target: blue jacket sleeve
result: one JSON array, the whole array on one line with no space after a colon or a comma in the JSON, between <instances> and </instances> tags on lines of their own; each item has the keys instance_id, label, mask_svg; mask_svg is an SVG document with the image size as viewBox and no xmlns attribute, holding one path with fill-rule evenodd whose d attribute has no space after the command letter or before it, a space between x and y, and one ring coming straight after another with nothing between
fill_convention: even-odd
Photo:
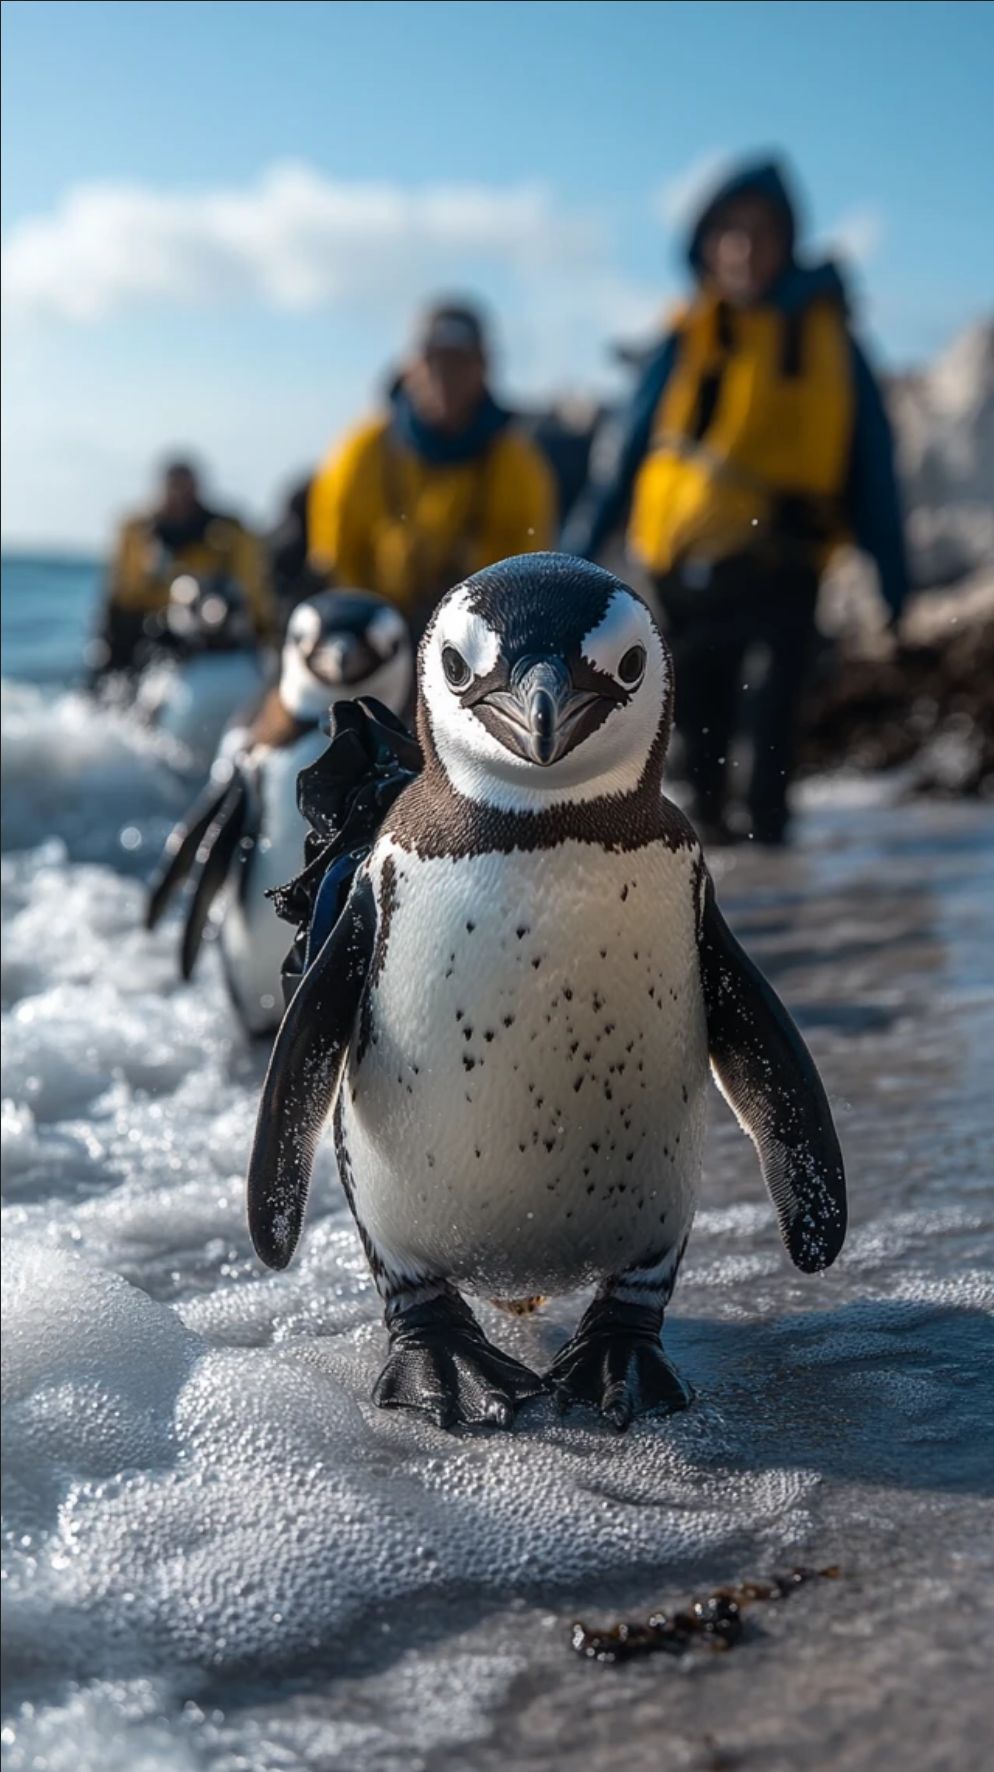
<instances>
[{"instance_id":1,"label":"blue jacket sleeve","mask_svg":"<svg viewBox=\"0 0 994 1772\"><path fill-rule=\"evenodd\" d=\"M877 569L880 592L893 617L899 616L910 587L900 495L896 475L893 435L879 386L857 342L850 340L855 394L855 424L845 500L847 516L856 544L872 558Z\"/></svg>"},{"instance_id":2,"label":"blue jacket sleeve","mask_svg":"<svg viewBox=\"0 0 994 1772\"><path fill-rule=\"evenodd\" d=\"M607 457L585 490L568 520L561 541L562 551L592 560L621 520L630 497L636 474L648 450L656 408L671 373L676 355L676 336L670 335L647 364L633 398L618 422L617 428L608 442Z\"/></svg>"}]
</instances>

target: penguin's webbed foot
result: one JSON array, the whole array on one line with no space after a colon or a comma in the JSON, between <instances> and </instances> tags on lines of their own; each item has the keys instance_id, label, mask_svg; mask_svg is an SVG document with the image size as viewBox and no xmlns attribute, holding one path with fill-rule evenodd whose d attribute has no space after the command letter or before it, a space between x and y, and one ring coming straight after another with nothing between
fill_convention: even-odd
<instances>
[{"instance_id":1,"label":"penguin's webbed foot","mask_svg":"<svg viewBox=\"0 0 994 1772\"><path fill-rule=\"evenodd\" d=\"M390 1355L374 1386L373 1400L379 1407L420 1409L444 1429L464 1424L509 1427L520 1404L546 1392L544 1380L488 1341L469 1308L459 1296L452 1291L398 1313L389 1324Z\"/></svg>"},{"instance_id":2,"label":"penguin's webbed foot","mask_svg":"<svg viewBox=\"0 0 994 1772\"><path fill-rule=\"evenodd\" d=\"M664 1354L660 1339L663 1310L657 1306L633 1304L608 1297L594 1301L586 1312L575 1335L560 1350L545 1378L562 1410L580 1403L597 1409L620 1433L626 1430L635 1416L652 1412L672 1413L688 1406L694 1394Z\"/></svg>"}]
</instances>

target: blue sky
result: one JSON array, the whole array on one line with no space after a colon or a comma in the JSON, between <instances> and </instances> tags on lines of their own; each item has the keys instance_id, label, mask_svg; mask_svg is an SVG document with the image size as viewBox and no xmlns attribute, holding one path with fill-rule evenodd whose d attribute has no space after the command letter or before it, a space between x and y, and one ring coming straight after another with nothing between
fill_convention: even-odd
<instances>
[{"instance_id":1,"label":"blue sky","mask_svg":"<svg viewBox=\"0 0 994 1772\"><path fill-rule=\"evenodd\" d=\"M410 304L436 287L482 290L498 315L503 386L514 396L611 385L606 340L650 331L681 285L676 243L682 213L711 165L742 150L779 147L794 159L807 197L812 236L848 251L865 327L883 358L899 363L926 357L994 299L993 156L994 6L987 4L765 4L541 3L238 3L9 0L4 6L4 536L18 541L99 544L119 507L143 495L152 461L169 446L195 447L212 464L217 490L257 518L271 516L278 493L374 395L379 375L402 347Z\"/></svg>"}]
</instances>

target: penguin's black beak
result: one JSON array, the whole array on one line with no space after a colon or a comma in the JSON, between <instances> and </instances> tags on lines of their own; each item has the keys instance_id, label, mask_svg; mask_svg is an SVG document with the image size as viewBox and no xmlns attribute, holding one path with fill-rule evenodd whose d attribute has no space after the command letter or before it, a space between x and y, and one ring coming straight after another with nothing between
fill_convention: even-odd
<instances>
[{"instance_id":1,"label":"penguin's black beak","mask_svg":"<svg viewBox=\"0 0 994 1772\"><path fill-rule=\"evenodd\" d=\"M362 637L348 633L339 633L332 636L322 637L307 657L307 663L314 676L329 688L350 685L371 674L379 662L368 643Z\"/></svg>"},{"instance_id":2,"label":"penguin's black beak","mask_svg":"<svg viewBox=\"0 0 994 1772\"><path fill-rule=\"evenodd\" d=\"M491 690L473 705L475 713L490 732L511 752L531 763L546 767L563 758L605 719L614 701L594 689L576 686L566 661L558 656L522 659L513 667L507 687Z\"/></svg>"}]
</instances>

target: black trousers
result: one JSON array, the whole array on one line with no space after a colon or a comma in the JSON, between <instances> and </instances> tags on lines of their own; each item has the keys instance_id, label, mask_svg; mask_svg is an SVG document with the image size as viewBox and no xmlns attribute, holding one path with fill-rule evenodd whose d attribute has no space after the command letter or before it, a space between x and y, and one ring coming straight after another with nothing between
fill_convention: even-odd
<instances>
[{"instance_id":1,"label":"black trousers","mask_svg":"<svg viewBox=\"0 0 994 1772\"><path fill-rule=\"evenodd\" d=\"M674 660L676 725L684 744L686 773L693 794L693 814L706 823L723 820L728 799L730 750L743 722L743 667L747 651L762 650L764 670L749 703L753 757L746 797L754 837L763 842L782 838L789 818L789 788L795 770L799 708L813 646L819 573L813 563L767 563L757 558L743 557L716 563L707 581L694 583L694 569L685 567L657 581L656 587Z\"/></svg>"}]
</instances>

